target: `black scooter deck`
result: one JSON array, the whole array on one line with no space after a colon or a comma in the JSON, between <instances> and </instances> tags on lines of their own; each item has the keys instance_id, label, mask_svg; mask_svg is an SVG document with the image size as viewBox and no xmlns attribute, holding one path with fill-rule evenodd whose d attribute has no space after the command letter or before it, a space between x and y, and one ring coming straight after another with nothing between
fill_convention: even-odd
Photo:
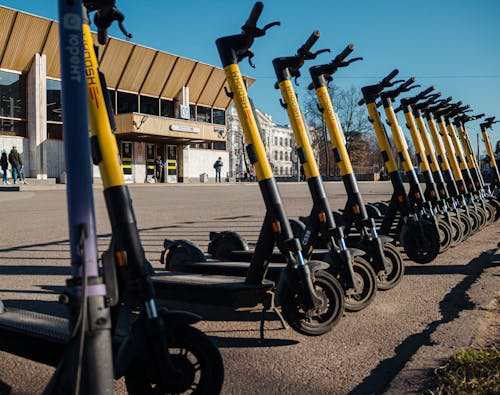
<instances>
[{"instance_id":1,"label":"black scooter deck","mask_svg":"<svg viewBox=\"0 0 500 395\"><path fill-rule=\"evenodd\" d=\"M4 308L0 313L0 350L48 365L56 367L63 354L66 345L69 339L68 320L62 318L20 309L10 308Z\"/></svg>"},{"instance_id":2,"label":"black scooter deck","mask_svg":"<svg viewBox=\"0 0 500 395\"><path fill-rule=\"evenodd\" d=\"M246 277L249 268L248 257L246 254L239 254L239 251L232 251L232 257L240 258L242 259L233 259L236 261L227 262L219 260L209 259L204 262L190 262L188 261L176 264L176 269L170 271L174 272L181 271L185 273L208 274L222 276L229 276ZM286 263L273 262L269 264L268 270L266 275L266 279L274 282L278 281L282 270L286 267ZM241 253L246 253L246 251L241 251Z\"/></svg>"},{"instance_id":3,"label":"black scooter deck","mask_svg":"<svg viewBox=\"0 0 500 395\"><path fill-rule=\"evenodd\" d=\"M180 272L162 272L164 273L154 275L152 279L155 289L156 297L162 299L182 301L193 303L225 306L237 308L242 307L253 307L262 302L269 293L274 287L274 282L265 279L261 284L247 284L244 277L222 276L210 274L199 274Z\"/></svg>"}]
</instances>

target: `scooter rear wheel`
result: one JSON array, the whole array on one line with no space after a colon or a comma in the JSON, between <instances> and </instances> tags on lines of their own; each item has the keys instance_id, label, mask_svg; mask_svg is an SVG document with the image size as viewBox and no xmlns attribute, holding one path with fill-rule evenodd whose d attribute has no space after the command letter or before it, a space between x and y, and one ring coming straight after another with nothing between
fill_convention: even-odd
<instances>
[{"instance_id":1,"label":"scooter rear wheel","mask_svg":"<svg viewBox=\"0 0 500 395\"><path fill-rule=\"evenodd\" d=\"M219 394L222 388L224 377L224 368L222 358L218 349L211 339L198 329L187 325L182 325L174 329L167 337L168 350L174 367L181 374L174 380L170 380L165 388L161 388L161 380L157 376L159 371L152 365L155 361L144 361L140 359L136 359L131 363L125 376L126 387L129 394L138 395L183 393L196 394Z\"/></svg>"},{"instance_id":2,"label":"scooter rear wheel","mask_svg":"<svg viewBox=\"0 0 500 395\"><path fill-rule=\"evenodd\" d=\"M313 283L317 294L323 301L322 306L316 314L308 317L301 307L300 296L294 289L290 289L288 293L284 297L281 303L282 312L285 319L292 329L302 334L309 336L317 336L322 335L330 331L338 322L343 315L344 311L344 293L338 281L330 274L321 269L313 273Z\"/></svg>"},{"instance_id":3,"label":"scooter rear wheel","mask_svg":"<svg viewBox=\"0 0 500 395\"><path fill-rule=\"evenodd\" d=\"M395 287L402 280L404 273L404 265L403 260L396 246L389 243L384 243L384 254L386 261L386 266L388 267L388 271L385 273L377 275L377 283L378 289L383 291L391 289Z\"/></svg>"},{"instance_id":4,"label":"scooter rear wheel","mask_svg":"<svg viewBox=\"0 0 500 395\"><path fill-rule=\"evenodd\" d=\"M434 223L425 220L421 220L418 222L414 222L404 225L410 227L403 233L403 244L404 250L408 257L415 262L421 264L426 264L435 259L439 252L440 246L439 235L436 227Z\"/></svg>"},{"instance_id":5,"label":"scooter rear wheel","mask_svg":"<svg viewBox=\"0 0 500 395\"><path fill-rule=\"evenodd\" d=\"M355 289L349 289L345 290L345 308L347 311L356 312L366 308L373 300L376 294L377 284L376 276L375 272L368 261L357 255L353 260L353 265Z\"/></svg>"}]
</instances>

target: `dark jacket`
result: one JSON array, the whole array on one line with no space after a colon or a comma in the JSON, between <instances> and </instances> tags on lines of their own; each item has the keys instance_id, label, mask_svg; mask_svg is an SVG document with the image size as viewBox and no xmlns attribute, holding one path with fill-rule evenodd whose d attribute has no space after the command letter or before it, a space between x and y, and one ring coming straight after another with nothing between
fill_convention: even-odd
<instances>
[{"instance_id":1,"label":"dark jacket","mask_svg":"<svg viewBox=\"0 0 500 395\"><path fill-rule=\"evenodd\" d=\"M217 160L214 164L213 166L216 171L220 171L223 166L223 164L222 160Z\"/></svg>"},{"instance_id":2,"label":"dark jacket","mask_svg":"<svg viewBox=\"0 0 500 395\"><path fill-rule=\"evenodd\" d=\"M0 166L4 172L8 167L8 161L7 154L4 152L3 152L0 158Z\"/></svg>"},{"instance_id":3,"label":"dark jacket","mask_svg":"<svg viewBox=\"0 0 500 395\"><path fill-rule=\"evenodd\" d=\"M23 165L22 162L21 157L19 153L16 149L12 149L9 154L8 160L12 167L20 167Z\"/></svg>"}]
</instances>

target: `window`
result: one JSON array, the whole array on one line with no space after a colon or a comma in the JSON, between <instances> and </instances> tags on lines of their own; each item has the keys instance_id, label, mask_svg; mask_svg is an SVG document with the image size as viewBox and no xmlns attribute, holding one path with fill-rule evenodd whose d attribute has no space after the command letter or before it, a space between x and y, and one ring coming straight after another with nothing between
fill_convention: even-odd
<instances>
[{"instance_id":1,"label":"window","mask_svg":"<svg viewBox=\"0 0 500 395\"><path fill-rule=\"evenodd\" d=\"M196 106L194 104L190 104L189 106L190 110L190 118L188 118L192 121L195 121L196 119Z\"/></svg>"},{"instance_id":2,"label":"window","mask_svg":"<svg viewBox=\"0 0 500 395\"><path fill-rule=\"evenodd\" d=\"M12 135L25 136L26 134L26 98L25 77L22 75L10 72L0 71L0 133Z\"/></svg>"},{"instance_id":3,"label":"window","mask_svg":"<svg viewBox=\"0 0 500 395\"><path fill-rule=\"evenodd\" d=\"M61 92L61 81L46 79L47 99L47 122L62 122L62 115Z\"/></svg>"},{"instance_id":4,"label":"window","mask_svg":"<svg viewBox=\"0 0 500 395\"><path fill-rule=\"evenodd\" d=\"M216 150L226 150L226 142L224 141L214 141L213 144L213 149Z\"/></svg>"},{"instance_id":5,"label":"window","mask_svg":"<svg viewBox=\"0 0 500 395\"><path fill-rule=\"evenodd\" d=\"M283 153L281 150L280 155L280 160L283 160Z\"/></svg>"},{"instance_id":6,"label":"window","mask_svg":"<svg viewBox=\"0 0 500 395\"><path fill-rule=\"evenodd\" d=\"M146 96L142 96L141 94L140 99L140 113L154 115L159 115L159 99L157 98Z\"/></svg>"},{"instance_id":7,"label":"window","mask_svg":"<svg viewBox=\"0 0 500 395\"><path fill-rule=\"evenodd\" d=\"M175 117L175 112L174 101L171 100L161 99L161 111L160 115L164 117L168 117L173 118Z\"/></svg>"},{"instance_id":8,"label":"window","mask_svg":"<svg viewBox=\"0 0 500 395\"><path fill-rule=\"evenodd\" d=\"M109 87L108 92L108 93L112 109L113 109L113 114L116 114L116 93L114 89L110 89Z\"/></svg>"},{"instance_id":9,"label":"window","mask_svg":"<svg viewBox=\"0 0 500 395\"><path fill-rule=\"evenodd\" d=\"M126 113L138 112L138 95L124 92L117 91L117 114Z\"/></svg>"},{"instance_id":10,"label":"window","mask_svg":"<svg viewBox=\"0 0 500 395\"><path fill-rule=\"evenodd\" d=\"M225 123L225 111L223 110L217 109L213 109L213 123L216 124L224 125Z\"/></svg>"},{"instance_id":11,"label":"window","mask_svg":"<svg viewBox=\"0 0 500 395\"><path fill-rule=\"evenodd\" d=\"M192 143L190 144L190 148L201 149L212 149L212 145L211 142L202 142L198 143Z\"/></svg>"},{"instance_id":12,"label":"window","mask_svg":"<svg viewBox=\"0 0 500 395\"><path fill-rule=\"evenodd\" d=\"M278 152L276 151L274 151L274 159L277 160L278 158Z\"/></svg>"},{"instance_id":13,"label":"window","mask_svg":"<svg viewBox=\"0 0 500 395\"><path fill-rule=\"evenodd\" d=\"M285 154L285 160L288 161L288 151L286 151Z\"/></svg>"},{"instance_id":14,"label":"window","mask_svg":"<svg viewBox=\"0 0 500 395\"><path fill-rule=\"evenodd\" d=\"M275 143L273 144L278 145L278 139L275 135L274 142Z\"/></svg>"},{"instance_id":15,"label":"window","mask_svg":"<svg viewBox=\"0 0 500 395\"><path fill-rule=\"evenodd\" d=\"M279 175L283 175L283 167L280 167L279 170Z\"/></svg>"},{"instance_id":16,"label":"window","mask_svg":"<svg viewBox=\"0 0 500 395\"><path fill-rule=\"evenodd\" d=\"M63 138L63 127L62 123L53 123L47 122L47 139L60 140L64 139Z\"/></svg>"},{"instance_id":17,"label":"window","mask_svg":"<svg viewBox=\"0 0 500 395\"><path fill-rule=\"evenodd\" d=\"M210 123L212 122L211 112L211 108L199 106L197 106L197 121L201 122L205 122Z\"/></svg>"},{"instance_id":18,"label":"window","mask_svg":"<svg viewBox=\"0 0 500 395\"><path fill-rule=\"evenodd\" d=\"M281 136L279 140L279 145L282 146L283 146L283 139Z\"/></svg>"}]
</instances>

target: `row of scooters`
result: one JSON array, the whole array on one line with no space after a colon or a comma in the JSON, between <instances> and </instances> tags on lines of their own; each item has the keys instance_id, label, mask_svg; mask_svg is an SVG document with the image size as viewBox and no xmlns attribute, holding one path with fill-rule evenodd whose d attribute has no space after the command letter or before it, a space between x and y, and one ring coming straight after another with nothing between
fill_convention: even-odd
<instances>
[{"instance_id":1,"label":"row of scooters","mask_svg":"<svg viewBox=\"0 0 500 395\"><path fill-rule=\"evenodd\" d=\"M112 115L108 110L104 75L100 74L88 24L83 23L82 48L86 55L86 77L80 85L75 77L74 58L61 51L66 163L68 171L68 200L73 274L60 300L68 306L69 320L0 306L0 349L58 367L46 393L111 393L112 379L124 376L129 393L219 393L222 387L224 373L221 355L210 338L191 326L201 318L193 314L162 309L155 302L160 299L239 308L262 306L260 334L264 338L264 313L269 309L299 333L316 337L329 332L342 317L345 309L357 312L370 304L378 290L389 290L399 284L405 271L399 244L412 261L430 263L438 254L500 217L500 207L494 194L499 186L497 169L492 188L484 184L468 140L465 123L474 117L464 115L466 107L441 100L429 89L400 103L408 125L418 124L410 130L425 179L426 191L421 189L391 102L400 94L413 88L414 79L393 82L397 70L375 85L364 87L362 104L366 104L394 190L391 201L364 204L346 148L342 129L327 88L336 71L358 59L346 60L355 47L349 46L329 63L309 68L312 82L328 131L347 195L346 207L340 213L331 210L292 81L300 76L301 67L325 50L310 52L320 33L315 31L294 55L273 59L279 89L293 129L299 156L313 202L310 213L296 221L289 221L261 139L254 109L237 63L248 57L251 61L253 39L264 36L276 22L256 27L264 5L257 1L240 34L218 38L216 43L230 89L226 92L234 101L244 133L248 157L254 166L266 211L257 243L252 250L242 236L232 231L212 233L207 254L188 240L165 240L161 260L168 270L154 273L144 254L130 198L119 160ZM90 163L90 150L94 164L99 165L103 180L104 194L112 230L112 243L97 267L94 224L93 215ZM106 29L116 20L126 36L122 16L111 0L83 2L89 12L96 11L94 19L100 41L106 40ZM60 0L61 48L71 48L75 40L75 17L81 10L81 2ZM396 150L411 187L407 194L377 107L384 106L394 138ZM442 153L436 141L437 158L432 158L431 139L424 136L419 114L425 114L433 136L438 130L429 119L444 125ZM76 106L88 101L91 137L88 145L87 108ZM445 165L445 158L452 162L452 151L465 159ZM450 135L454 125L458 128L462 142ZM486 131L495 121L489 117L482 126Z\"/></svg>"}]
</instances>

